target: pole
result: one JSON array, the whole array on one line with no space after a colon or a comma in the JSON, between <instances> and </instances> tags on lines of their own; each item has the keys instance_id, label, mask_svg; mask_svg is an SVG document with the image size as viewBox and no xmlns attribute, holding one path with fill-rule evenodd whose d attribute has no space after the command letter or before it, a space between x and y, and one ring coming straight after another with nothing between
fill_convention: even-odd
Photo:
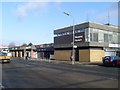
<instances>
[{"instance_id":1,"label":"pole","mask_svg":"<svg viewBox=\"0 0 120 90\"><path fill-rule=\"evenodd\" d=\"M73 56L72 60L72 64L74 64L75 58L74 45L74 40L75 32L74 31L75 31L74 18L73 19L73 46L72 53Z\"/></svg>"},{"instance_id":2,"label":"pole","mask_svg":"<svg viewBox=\"0 0 120 90\"><path fill-rule=\"evenodd\" d=\"M68 15L66 16L71 16L73 20L73 37L72 48L72 64L76 63L75 62L75 58L74 45L74 40L75 32L74 31L75 31L74 18L73 16L68 13L64 12L64 14Z\"/></svg>"},{"instance_id":3,"label":"pole","mask_svg":"<svg viewBox=\"0 0 120 90\"><path fill-rule=\"evenodd\" d=\"M30 57L30 61L32 58L32 46L31 44L31 48Z\"/></svg>"},{"instance_id":4,"label":"pole","mask_svg":"<svg viewBox=\"0 0 120 90\"><path fill-rule=\"evenodd\" d=\"M24 61L26 58L26 50L24 46Z\"/></svg>"}]
</instances>

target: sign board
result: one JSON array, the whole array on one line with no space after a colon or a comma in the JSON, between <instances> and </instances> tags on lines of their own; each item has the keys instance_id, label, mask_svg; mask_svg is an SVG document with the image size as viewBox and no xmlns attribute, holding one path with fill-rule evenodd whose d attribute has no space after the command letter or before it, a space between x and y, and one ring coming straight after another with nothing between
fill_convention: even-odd
<instances>
[{"instance_id":1,"label":"sign board","mask_svg":"<svg viewBox=\"0 0 120 90\"><path fill-rule=\"evenodd\" d=\"M74 44L74 48L77 48L76 44L75 46Z\"/></svg>"},{"instance_id":2,"label":"sign board","mask_svg":"<svg viewBox=\"0 0 120 90\"><path fill-rule=\"evenodd\" d=\"M75 33L75 42L85 42L85 35L84 34L86 33L83 32L79 32L81 33Z\"/></svg>"},{"instance_id":3,"label":"sign board","mask_svg":"<svg viewBox=\"0 0 120 90\"><path fill-rule=\"evenodd\" d=\"M119 47L120 45L118 44L109 44L109 47Z\"/></svg>"}]
</instances>

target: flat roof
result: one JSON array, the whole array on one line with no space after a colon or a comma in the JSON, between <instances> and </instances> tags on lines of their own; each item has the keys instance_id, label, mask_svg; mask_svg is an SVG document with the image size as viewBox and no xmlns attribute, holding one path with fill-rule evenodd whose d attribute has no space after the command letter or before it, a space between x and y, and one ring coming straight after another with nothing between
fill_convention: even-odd
<instances>
[{"instance_id":1,"label":"flat roof","mask_svg":"<svg viewBox=\"0 0 120 90\"><path fill-rule=\"evenodd\" d=\"M120 30L118 30L118 26L113 25L109 24L100 24L93 22L87 22L83 23L75 25L75 31L76 29L85 28L89 28L87 27L99 29L103 30L108 31L120 32ZM70 27L65 27L60 29L54 30L54 34L57 34L69 31L72 31L73 30L73 26L68 26Z\"/></svg>"}]
</instances>

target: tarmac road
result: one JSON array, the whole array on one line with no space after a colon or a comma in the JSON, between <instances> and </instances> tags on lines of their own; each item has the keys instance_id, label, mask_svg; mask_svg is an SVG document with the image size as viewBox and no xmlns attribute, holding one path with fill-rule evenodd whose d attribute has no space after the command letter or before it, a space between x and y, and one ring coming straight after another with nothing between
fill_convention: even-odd
<instances>
[{"instance_id":1,"label":"tarmac road","mask_svg":"<svg viewBox=\"0 0 120 90\"><path fill-rule=\"evenodd\" d=\"M12 60L11 63L8 63L2 64L2 86L5 88L118 88L118 68L108 67L99 66L95 65L78 65L80 64L74 65L62 63L52 63L41 61L37 61L19 60Z\"/></svg>"}]
</instances>

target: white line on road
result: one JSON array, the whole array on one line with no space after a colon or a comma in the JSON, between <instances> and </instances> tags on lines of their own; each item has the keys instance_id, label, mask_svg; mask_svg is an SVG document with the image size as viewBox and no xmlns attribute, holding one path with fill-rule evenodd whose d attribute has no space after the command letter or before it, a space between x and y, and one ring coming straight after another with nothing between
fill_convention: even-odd
<instances>
[{"instance_id":1,"label":"white line on road","mask_svg":"<svg viewBox=\"0 0 120 90\"><path fill-rule=\"evenodd\" d=\"M30 65L24 65L27 66L32 66Z\"/></svg>"}]
</instances>

